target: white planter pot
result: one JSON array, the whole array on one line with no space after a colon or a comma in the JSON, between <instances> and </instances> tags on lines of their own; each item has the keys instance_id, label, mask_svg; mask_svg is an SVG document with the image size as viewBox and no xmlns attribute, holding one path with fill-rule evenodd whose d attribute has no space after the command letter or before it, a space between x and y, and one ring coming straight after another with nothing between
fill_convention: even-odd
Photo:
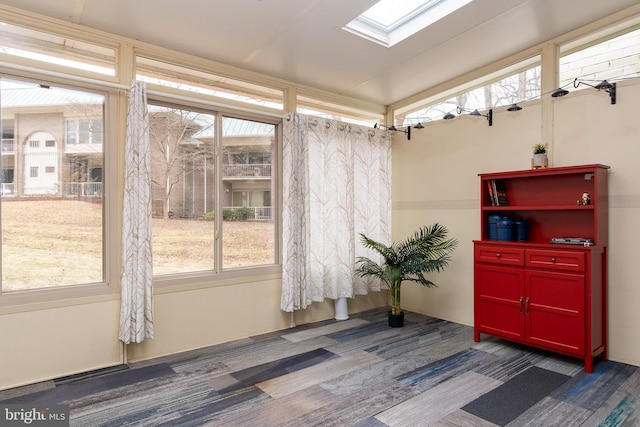
<instances>
[{"instance_id":1,"label":"white planter pot","mask_svg":"<svg viewBox=\"0 0 640 427\"><path fill-rule=\"evenodd\" d=\"M340 321L341 320L347 320L349 319L348 310L347 299L343 297L344 298L339 298L335 300L335 319Z\"/></svg>"},{"instance_id":2,"label":"white planter pot","mask_svg":"<svg viewBox=\"0 0 640 427\"><path fill-rule=\"evenodd\" d=\"M544 154L534 154L533 157L533 166L536 167L542 167L547 165L547 157L546 153L542 153Z\"/></svg>"}]
</instances>

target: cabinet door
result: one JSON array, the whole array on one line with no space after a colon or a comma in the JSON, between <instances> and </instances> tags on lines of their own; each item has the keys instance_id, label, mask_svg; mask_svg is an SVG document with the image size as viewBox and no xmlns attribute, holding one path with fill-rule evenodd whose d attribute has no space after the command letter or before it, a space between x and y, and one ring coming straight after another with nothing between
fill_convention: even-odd
<instances>
[{"instance_id":1,"label":"cabinet door","mask_svg":"<svg viewBox=\"0 0 640 427\"><path fill-rule=\"evenodd\" d=\"M523 317L524 303L524 272L522 268L516 267L507 267L499 265L476 263L475 270L475 304L474 309L476 331L519 341L524 340L524 321Z\"/></svg>"},{"instance_id":2,"label":"cabinet door","mask_svg":"<svg viewBox=\"0 0 640 427\"><path fill-rule=\"evenodd\" d=\"M525 310L525 327L526 341L549 349L553 349L578 355L584 355L585 351L585 278L583 274L528 269L525 274L526 291Z\"/></svg>"}]
</instances>

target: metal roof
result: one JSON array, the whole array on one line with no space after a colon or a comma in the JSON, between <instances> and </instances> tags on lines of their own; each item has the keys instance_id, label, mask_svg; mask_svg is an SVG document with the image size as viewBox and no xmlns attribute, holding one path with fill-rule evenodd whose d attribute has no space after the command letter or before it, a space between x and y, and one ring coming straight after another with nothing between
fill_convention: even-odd
<instances>
[{"instance_id":1,"label":"metal roof","mask_svg":"<svg viewBox=\"0 0 640 427\"><path fill-rule=\"evenodd\" d=\"M77 105L95 105L104 103L104 96L100 95L55 88L48 89L36 86L30 87L15 87L3 88L0 97L0 103L3 108L20 108ZM275 126L271 124L229 117L224 117L222 122L223 130L223 136L228 137L256 136L275 135ZM208 125L202 134L193 135L197 137L212 137L212 128Z\"/></svg>"},{"instance_id":2,"label":"metal roof","mask_svg":"<svg viewBox=\"0 0 640 427\"><path fill-rule=\"evenodd\" d=\"M33 107L87 104L104 104L104 96L100 95L61 89L49 89L38 87L23 87L21 88L3 88L1 94L0 100L2 107Z\"/></svg>"},{"instance_id":3,"label":"metal roof","mask_svg":"<svg viewBox=\"0 0 640 427\"><path fill-rule=\"evenodd\" d=\"M227 117L224 117L222 122L223 126L223 136L227 137L230 136L261 136L270 135L275 136L275 126L272 124L263 123L252 121Z\"/></svg>"}]
</instances>

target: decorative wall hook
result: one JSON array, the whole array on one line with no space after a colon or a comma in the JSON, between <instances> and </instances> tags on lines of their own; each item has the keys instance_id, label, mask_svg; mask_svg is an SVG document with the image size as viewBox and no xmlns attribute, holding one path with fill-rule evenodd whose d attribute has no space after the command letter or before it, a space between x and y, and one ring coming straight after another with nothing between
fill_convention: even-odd
<instances>
[{"instance_id":1,"label":"decorative wall hook","mask_svg":"<svg viewBox=\"0 0 640 427\"><path fill-rule=\"evenodd\" d=\"M373 128L377 128L386 129L393 132L401 132L407 135L407 140L411 140L411 126L407 126L403 128L402 127L399 129L394 125L389 126L381 124L376 123ZM419 123L414 126L415 129L422 129L425 127L421 124L423 123Z\"/></svg>"},{"instance_id":2,"label":"decorative wall hook","mask_svg":"<svg viewBox=\"0 0 640 427\"><path fill-rule=\"evenodd\" d=\"M603 90L609 94L612 105L616 103L616 83L609 83L606 79L597 84L593 85L585 81L580 80L576 77L573 82L573 87L577 88L581 85L589 86L598 90L599 91ZM566 95L570 92L567 90L562 88L558 88L550 95L553 97L561 97Z\"/></svg>"}]
</instances>

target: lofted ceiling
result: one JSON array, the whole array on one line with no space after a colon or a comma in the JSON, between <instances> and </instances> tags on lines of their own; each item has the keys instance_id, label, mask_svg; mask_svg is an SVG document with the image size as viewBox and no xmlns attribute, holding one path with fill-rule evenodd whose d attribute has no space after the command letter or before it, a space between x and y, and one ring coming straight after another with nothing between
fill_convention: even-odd
<instances>
[{"instance_id":1,"label":"lofted ceiling","mask_svg":"<svg viewBox=\"0 0 640 427\"><path fill-rule=\"evenodd\" d=\"M637 0L475 0L451 15L390 48L362 39L341 29L345 24L374 4L376 0L135 0L0 0L4 4L74 23L209 59L233 66L344 95L385 105L391 104L428 88L637 4Z\"/></svg>"}]
</instances>

